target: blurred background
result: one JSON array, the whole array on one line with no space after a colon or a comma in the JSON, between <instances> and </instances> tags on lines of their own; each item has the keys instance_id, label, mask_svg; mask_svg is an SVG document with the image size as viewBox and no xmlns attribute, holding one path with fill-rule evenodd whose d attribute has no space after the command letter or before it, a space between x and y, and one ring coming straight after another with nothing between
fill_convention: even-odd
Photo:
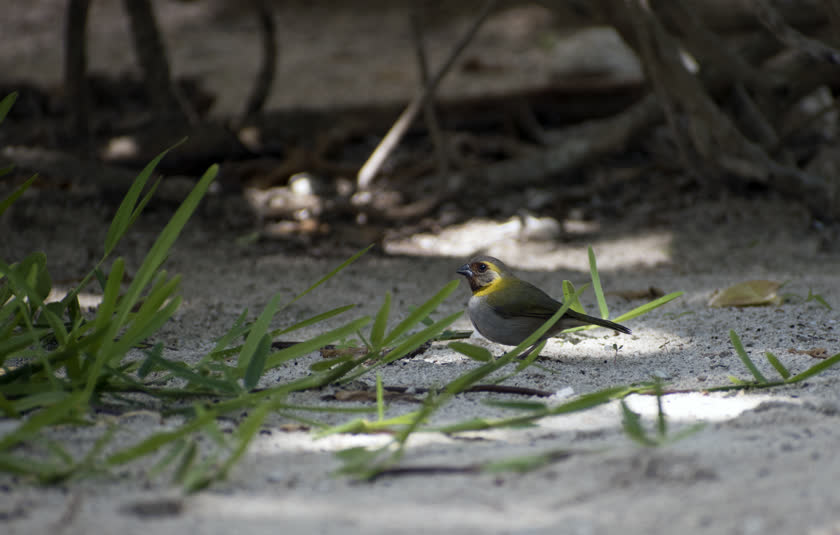
<instances>
[{"instance_id":1,"label":"blurred background","mask_svg":"<svg viewBox=\"0 0 840 535\"><path fill-rule=\"evenodd\" d=\"M213 162L223 164L207 218L245 243L261 242L284 248L353 248L377 241L387 253L465 256L506 240L540 243L589 242L596 233L636 234L687 222L733 217L731 209L697 210L698 203L765 200L795 209L803 232L820 231L823 248L833 248L840 179L836 97L840 81L840 1L617 0L536 2L468 1L454 3L366 0L352 2L184 0L9 0L3 6L5 26L0 38L0 92L20 94L0 132L0 166L15 165L15 171L0 178L0 193L9 191L37 171L38 182L27 198L41 207L53 202L69 210L116 205L139 169L160 152L187 137L159 166L165 177L156 204L176 206L199 175ZM44 224L23 202L8 218L14 224Z\"/></svg>"}]
</instances>

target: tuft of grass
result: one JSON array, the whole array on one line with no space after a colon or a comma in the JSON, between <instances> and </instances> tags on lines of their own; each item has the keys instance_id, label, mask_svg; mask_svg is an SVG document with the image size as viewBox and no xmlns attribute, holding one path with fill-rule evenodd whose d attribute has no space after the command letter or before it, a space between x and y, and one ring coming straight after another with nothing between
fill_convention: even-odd
<instances>
[{"instance_id":1,"label":"tuft of grass","mask_svg":"<svg viewBox=\"0 0 840 535\"><path fill-rule=\"evenodd\" d=\"M622 427L625 433L629 438L646 447L658 447L681 440L705 428L705 422L700 422L674 433L669 432L667 418L663 408L664 387L661 380L657 378L652 382L652 389L657 401L657 410L656 425L653 432L649 432L643 424L641 415L631 410L623 398L620 402L622 417Z\"/></svg>"},{"instance_id":2,"label":"tuft of grass","mask_svg":"<svg viewBox=\"0 0 840 535\"><path fill-rule=\"evenodd\" d=\"M257 388L266 371L360 332L373 320L366 316L354 318L299 343L274 351L272 344L277 337L330 320L355 308L349 304L271 329L283 310L339 273L371 248L360 251L289 300L274 294L253 322L245 309L230 328L216 340L214 348L193 364L169 359L162 344L146 344L178 308L180 275L170 275L162 268L169 251L219 170L215 164L202 176L159 235L125 289L123 282L128 268L123 258L109 258L152 198L157 182L150 184L155 168L168 151L164 151L140 172L115 213L103 244L103 255L83 280L58 303L44 303L52 288L46 255L35 251L16 264L0 260L0 410L5 417L21 419L19 424L0 439L0 470L51 483L101 472L162 452L151 473L157 475L170 471L172 481L192 492L225 477L245 452L268 414L276 413L321 429L328 427L316 420L300 416L298 412L370 412L365 409L341 409L290 404L285 399L293 392L321 387L364 374L404 356L442 333L461 313L428 323L428 315L457 287L454 280L388 332L387 325L391 302L388 294L373 322L368 351L337 360L300 377L262 389ZM74 459L60 445L44 439L46 429L59 424L88 425L94 420L90 405L120 402L127 410L165 407L160 414L179 414L185 420L175 428L152 434L118 450L109 447L116 428L110 428L80 460ZM93 318L83 317L78 302L78 294L91 283L99 283L104 297ZM220 432L217 418L235 411L248 412L231 438ZM409 418L384 420L384 388L379 379L378 426L385 427L407 422ZM32 184L33 177L0 202L0 210L5 210ZM208 437L217 448L208 453L199 448L202 436ZM12 95L0 102L0 120L15 99ZM142 349L143 359L125 359L136 348ZM37 451L39 455L18 454L20 445ZM142 398L124 396L128 393L140 394Z\"/></svg>"},{"instance_id":3,"label":"tuft of grass","mask_svg":"<svg viewBox=\"0 0 840 535\"><path fill-rule=\"evenodd\" d=\"M772 352L765 352L765 358L780 376L781 380L769 380L760 372L755 364L746 352L735 330L730 330L730 338L738 356L753 376L754 381L748 381L734 377L730 377L731 383L740 388L754 387L763 388L792 384L806 380L839 363L840 363L840 353L820 361L816 364L795 375L792 374ZM722 387L718 389L726 389L732 387Z\"/></svg>"}]
</instances>

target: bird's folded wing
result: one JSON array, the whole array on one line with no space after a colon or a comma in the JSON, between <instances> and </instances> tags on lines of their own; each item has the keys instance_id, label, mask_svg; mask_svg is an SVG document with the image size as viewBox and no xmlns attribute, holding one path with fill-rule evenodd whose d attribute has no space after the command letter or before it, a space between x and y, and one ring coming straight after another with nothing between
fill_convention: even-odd
<instances>
[{"instance_id":1,"label":"bird's folded wing","mask_svg":"<svg viewBox=\"0 0 840 535\"><path fill-rule=\"evenodd\" d=\"M523 293L522 297L500 305L494 305L493 307L498 313L504 317L532 317L546 320L552 316L563 304L555 300L540 290L534 288L536 292L530 291Z\"/></svg>"}]
</instances>

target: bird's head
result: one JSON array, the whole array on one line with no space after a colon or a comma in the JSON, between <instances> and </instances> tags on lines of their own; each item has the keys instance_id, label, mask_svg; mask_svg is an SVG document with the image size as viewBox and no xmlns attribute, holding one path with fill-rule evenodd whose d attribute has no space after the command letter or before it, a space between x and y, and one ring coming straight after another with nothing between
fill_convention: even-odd
<instances>
[{"instance_id":1,"label":"bird's head","mask_svg":"<svg viewBox=\"0 0 840 535\"><path fill-rule=\"evenodd\" d=\"M488 292L506 278L511 276L506 266L499 260L490 256L482 255L470 259L469 262L460 267L456 272L466 278L474 295L479 295Z\"/></svg>"}]
</instances>

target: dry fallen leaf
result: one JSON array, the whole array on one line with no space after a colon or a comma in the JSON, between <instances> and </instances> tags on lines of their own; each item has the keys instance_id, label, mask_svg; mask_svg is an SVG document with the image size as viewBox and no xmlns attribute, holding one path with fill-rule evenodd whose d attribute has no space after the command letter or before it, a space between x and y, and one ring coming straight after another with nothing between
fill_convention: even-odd
<instances>
[{"instance_id":1,"label":"dry fallen leaf","mask_svg":"<svg viewBox=\"0 0 840 535\"><path fill-rule=\"evenodd\" d=\"M799 354L803 354L819 359L825 359L829 357L827 348L818 347L807 350L802 350L793 348L789 348L788 351L790 353Z\"/></svg>"},{"instance_id":2,"label":"dry fallen leaf","mask_svg":"<svg viewBox=\"0 0 840 535\"><path fill-rule=\"evenodd\" d=\"M727 307L760 306L777 305L781 304L782 298L776 293L781 286L781 283L775 281L765 280L752 280L736 284L714 294L707 305L714 307Z\"/></svg>"}]
</instances>

